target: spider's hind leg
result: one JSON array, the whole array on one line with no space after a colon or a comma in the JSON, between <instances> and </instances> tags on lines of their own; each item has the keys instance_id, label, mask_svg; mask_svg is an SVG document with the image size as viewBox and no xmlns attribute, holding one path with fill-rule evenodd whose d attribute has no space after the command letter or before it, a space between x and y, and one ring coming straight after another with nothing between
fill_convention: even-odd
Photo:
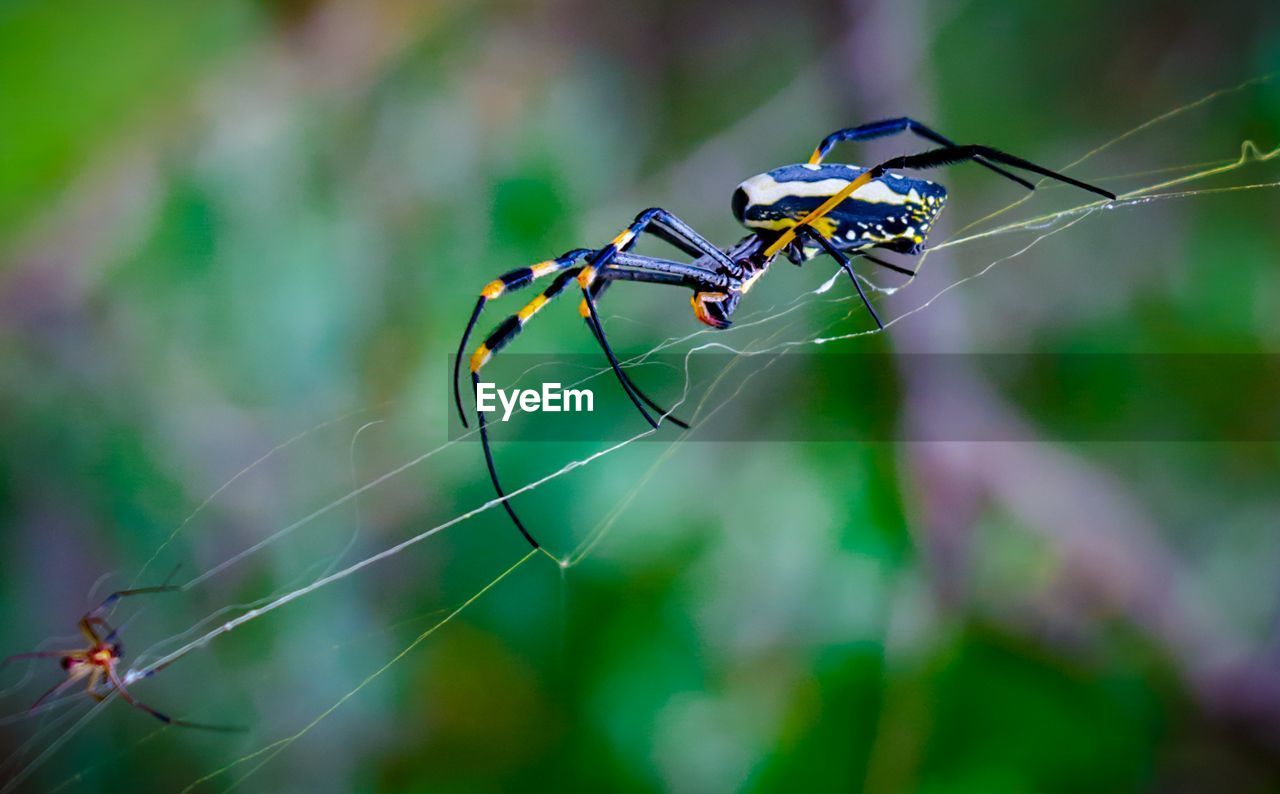
<instances>
[{"instance_id":1,"label":"spider's hind leg","mask_svg":"<svg viewBox=\"0 0 1280 794\"><path fill-rule=\"evenodd\" d=\"M887 261L872 255L864 251L859 251L853 255L868 261L878 266L909 277L913 278L917 275L916 271L910 269Z\"/></svg>"},{"instance_id":2,"label":"spider's hind leg","mask_svg":"<svg viewBox=\"0 0 1280 794\"><path fill-rule=\"evenodd\" d=\"M864 141L899 134L910 131L925 139L942 146L955 146L954 141L910 117L901 117L873 122L850 128L842 129L828 135L815 149L808 162L815 165L821 163L825 157L838 143L848 141ZM994 172L1029 189L1034 189L1034 184L994 164L979 155L975 160Z\"/></svg>"}]
</instances>

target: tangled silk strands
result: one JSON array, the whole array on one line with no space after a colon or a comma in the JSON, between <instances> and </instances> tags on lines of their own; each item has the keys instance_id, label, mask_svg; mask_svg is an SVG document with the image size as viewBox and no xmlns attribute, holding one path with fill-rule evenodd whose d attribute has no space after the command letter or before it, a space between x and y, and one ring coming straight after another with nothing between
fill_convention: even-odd
<instances>
[{"instance_id":1,"label":"tangled silk strands","mask_svg":"<svg viewBox=\"0 0 1280 794\"><path fill-rule=\"evenodd\" d=\"M183 789L184 794L244 763L260 758L259 762L233 784L233 788L274 757L300 738L402 659L428 638L535 556L539 551L531 548L525 555L439 621L421 633L386 663L366 677L356 686L294 734L275 741L226 765L194 781Z\"/></svg>"}]
</instances>

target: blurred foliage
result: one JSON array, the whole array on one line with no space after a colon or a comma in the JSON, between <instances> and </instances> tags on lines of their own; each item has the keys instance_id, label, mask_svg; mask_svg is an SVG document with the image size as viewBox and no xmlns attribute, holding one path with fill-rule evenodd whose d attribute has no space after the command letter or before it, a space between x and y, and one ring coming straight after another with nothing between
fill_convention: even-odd
<instances>
[{"instance_id":1,"label":"blurred foliage","mask_svg":"<svg viewBox=\"0 0 1280 794\"><path fill-rule=\"evenodd\" d=\"M0 488L3 652L61 646L94 597L143 577L195 576L446 440L448 360L479 286L498 272L611 236L641 207L666 205L717 241L736 240L727 198L742 177L804 156L830 128L902 113L1052 165L1067 162L1164 111L1280 67L1280 20L1272 2L968 3L562 2L16 2L0 8ZM1276 620L1280 460L1274 438L1258 443L971 445L748 443L635 444L519 498L520 507L557 554L576 547L623 507L584 563L562 572L542 558L523 566L298 740L200 787L222 789L245 773L249 790L848 790L929 792L1268 791L1280 789L1280 642ZM147 701L192 719L250 724L244 737L165 730L116 701L32 773L29 790L173 790L300 730L525 553L501 511L489 510L389 560L228 634L136 687ZM1273 352L1280 341L1280 286L1274 189L1147 204L1102 214L955 291L881 338L852 339L840 351ZM281 593L459 515L491 498L477 444L461 443L436 454L183 593L127 605L130 659L217 611ZM1233 158L1242 139L1280 145L1280 83L1241 90L1113 147L1078 170L1088 180ZM923 403L946 420L946 398L827 369L806 384L813 414L872 429L912 421ZM696 329L683 294L643 287L611 291L606 313L616 345L631 352ZM1014 416L1052 438L1091 395L1120 394L1122 382L1062 383L1030 376L988 387ZM930 258L925 278L884 302L891 317L1027 242L995 238ZM34 759L90 707L87 698L46 717L0 723L6 779ZM979 169L949 169L951 232L1012 201L1009 187ZM509 484L540 477L599 445L499 443ZM593 353L568 300L520 338L524 352ZM1231 411L1204 411L1191 385L1150 397L1209 438L1231 426ZM57 675L53 665L5 669L5 713L18 715ZM819 284L824 274L781 266L751 298L761 312ZM786 338L806 339L865 319L834 303L795 317ZM1275 180L1274 160L1218 178L1209 188ZM274 446L306 435L245 472Z\"/></svg>"}]
</instances>

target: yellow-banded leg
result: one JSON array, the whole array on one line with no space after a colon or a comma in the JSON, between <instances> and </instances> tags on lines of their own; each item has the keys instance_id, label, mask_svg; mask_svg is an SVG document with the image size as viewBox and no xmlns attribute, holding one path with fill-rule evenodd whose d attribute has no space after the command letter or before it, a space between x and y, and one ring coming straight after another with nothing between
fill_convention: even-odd
<instances>
[{"instance_id":1,"label":"yellow-banded leg","mask_svg":"<svg viewBox=\"0 0 1280 794\"><path fill-rule=\"evenodd\" d=\"M653 234L690 254L709 258L725 273L736 274L741 272L741 268L729 258L725 252L705 239L683 221L663 208L648 208L638 214L633 222L613 239L608 245L598 251L578 275L579 284L585 291L595 280L600 270L612 260L617 253L628 251L639 235L646 232Z\"/></svg>"},{"instance_id":2,"label":"yellow-banded leg","mask_svg":"<svg viewBox=\"0 0 1280 794\"><path fill-rule=\"evenodd\" d=\"M474 352L470 359L473 387L478 391L480 382L478 373L498 351L514 339L529 320L576 277L584 295L583 315L627 394L649 423L655 428L659 425L644 408L642 401L666 417L668 412L642 394L624 373L608 343L594 306L594 297L612 280L626 280L682 286L703 290L721 288L743 270L725 252L708 242L677 217L659 208L651 208L637 215L634 221L608 244L595 252L579 249L542 265L549 272L561 271L547 289L517 313L505 319ZM648 232L692 255L712 260L715 269L698 263L687 264L626 253L639 234ZM496 470L483 412L477 411L477 421L490 478L503 503L504 508L528 543L535 549L540 547L511 506ZM468 337L485 302L508 291L530 283L537 275L522 268L492 282L481 295L464 335L458 358L459 362ZM459 363L455 362L455 397L459 412L463 413L458 380ZM575 268L572 264L588 253L592 255L587 265ZM685 423L673 419L673 423L686 427Z\"/></svg>"},{"instance_id":3,"label":"yellow-banded leg","mask_svg":"<svg viewBox=\"0 0 1280 794\"><path fill-rule=\"evenodd\" d=\"M552 299L559 295L578 274L582 268L574 268L560 273L547 288L516 313L505 318L473 352L469 360L469 366L472 373L476 373L501 349L511 342L520 332L526 323L545 307Z\"/></svg>"},{"instance_id":4,"label":"yellow-banded leg","mask_svg":"<svg viewBox=\"0 0 1280 794\"><path fill-rule=\"evenodd\" d=\"M473 394L478 394L480 381L478 373L492 358L496 353L518 335L525 324L563 290L580 272L581 268L574 268L560 273L546 289L515 314L508 317L498 326L472 354L468 365L472 374ZM540 545L527 530L507 498L497 472L493 457L484 413L477 406L476 415L487 467L491 481L499 497L504 498L503 507L527 542L536 550ZM458 397L458 405L461 414L461 401Z\"/></svg>"},{"instance_id":5,"label":"yellow-banded leg","mask_svg":"<svg viewBox=\"0 0 1280 794\"><path fill-rule=\"evenodd\" d=\"M488 283L482 290L458 346L454 364L454 396L459 415L464 427L468 426L465 411L462 404L460 385L460 370L467 343L484 308L487 303L503 295L523 288L546 275L562 272L573 265L580 258L591 253L591 249L580 248L569 251L554 259L510 271ZM545 294L540 298L547 299Z\"/></svg>"},{"instance_id":6,"label":"yellow-banded leg","mask_svg":"<svg viewBox=\"0 0 1280 794\"><path fill-rule=\"evenodd\" d=\"M499 350L506 346L520 333L527 322L565 289L580 273L583 268L573 268L563 272L541 293L518 312L501 322L470 357L473 391L479 388L479 372ZM662 270L619 269L615 271L606 268L601 277L583 292L597 297L615 279L679 285L701 283L706 274L691 267L660 260L629 256L626 261L634 267L666 268ZM477 409L477 422L490 479L499 497L506 497L494 460L484 413ZM686 423L670 415L669 411L650 399L634 385L624 373L622 377L629 394L633 393L664 417L687 430ZM509 501L505 500L502 505L524 538L536 549L540 546L525 527ZM601 329L588 311L585 317L597 341L611 359L615 360Z\"/></svg>"},{"instance_id":7,"label":"yellow-banded leg","mask_svg":"<svg viewBox=\"0 0 1280 794\"><path fill-rule=\"evenodd\" d=\"M607 339L595 308L592 287L615 256L628 250L641 233L649 232L686 252L713 260L723 275L740 275L742 270L724 251L709 242L678 217L661 208L654 207L643 211L607 245L594 255L586 266L576 276L584 297L579 312L591 328L624 390L642 416L655 429L660 425L647 410L639 393L623 370ZM660 280L636 277L636 280Z\"/></svg>"},{"instance_id":8,"label":"yellow-banded leg","mask_svg":"<svg viewBox=\"0 0 1280 794\"><path fill-rule=\"evenodd\" d=\"M536 297L516 314L505 319L473 353L470 360L471 371L475 373L488 362L497 351L511 342L520 332L526 323L552 299L561 293L579 272L580 268L563 272L545 291ZM662 283L684 283L680 277L670 274L657 274L615 273L610 272L607 277L596 281L591 288L593 296L599 296L614 278L621 277L630 280L654 281ZM624 374L629 388L643 402L678 426L687 429L689 425L673 415L665 408L650 398ZM599 344L608 351L608 344L602 333L592 324L585 303L579 309ZM455 361L455 397L461 414L462 409L460 396L457 392L457 366ZM644 260L655 262L662 260Z\"/></svg>"}]
</instances>

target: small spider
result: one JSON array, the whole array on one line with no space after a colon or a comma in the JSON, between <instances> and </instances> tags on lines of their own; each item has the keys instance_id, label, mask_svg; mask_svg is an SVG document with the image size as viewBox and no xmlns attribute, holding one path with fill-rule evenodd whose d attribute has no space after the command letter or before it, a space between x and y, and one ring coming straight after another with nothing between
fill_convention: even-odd
<instances>
[{"instance_id":1,"label":"small spider","mask_svg":"<svg viewBox=\"0 0 1280 794\"><path fill-rule=\"evenodd\" d=\"M139 700L131 694L118 670L118 665L124 654L123 644L117 639L118 630L110 625L104 616L121 598L142 594L178 591L176 586L164 585L123 590L112 593L99 605L85 614L79 622L79 629L88 642L88 646L81 649L30 652L11 655L0 662L0 667L21 659L57 658L66 674L65 678L38 698L28 709L28 713L33 712L49 699L58 695L82 681L86 682L85 689L94 700L103 701L113 688L128 704L149 714L164 723L177 726L219 731L241 731L238 727L211 725L172 718ZM105 681L107 685L105 692L100 686Z\"/></svg>"},{"instance_id":2,"label":"small spider","mask_svg":"<svg viewBox=\"0 0 1280 794\"><path fill-rule=\"evenodd\" d=\"M893 173L888 169L926 169L971 160L1031 190L1035 185L999 166L1003 165L1048 177L1114 200L1114 194L993 148L979 145L959 145L911 118L897 118L836 131L821 141L807 163L783 166L745 180L732 194L732 213L751 233L726 250L715 246L670 212L657 207L645 210L607 245L598 249L575 248L557 258L507 272L483 288L461 340L454 366L454 395L463 424L467 425L460 389L460 366L468 340L486 302L555 273L552 283L520 311L501 322L469 359L473 385L479 387L479 370L523 329L532 317L576 279L583 296L579 310L629 398L653 428L659 425L646 406L686 430L688 426L645 395L626 375L605 336L595 303L615 280L689 287L695 317L716 329L728 328L735 308L780 253L798 266L824 252L837 262L850 279L877 328L885 328L855 275L849 256L865 258L873 264L912 277L914 271L869 255L869 250L882 249L917 256L946 201L947 189L934 182ZM840 142L868 140L911 131L941 148L893 158L871 168L822 162L831 149ZM638 236L646 231L695 259L687 263L629 253ZM489 475L499 496L505 496L494 465L483 413L476 411ZM536 550L539 546L507 500L502 504L522 535Z\"/></svg>"}]
</instances>

